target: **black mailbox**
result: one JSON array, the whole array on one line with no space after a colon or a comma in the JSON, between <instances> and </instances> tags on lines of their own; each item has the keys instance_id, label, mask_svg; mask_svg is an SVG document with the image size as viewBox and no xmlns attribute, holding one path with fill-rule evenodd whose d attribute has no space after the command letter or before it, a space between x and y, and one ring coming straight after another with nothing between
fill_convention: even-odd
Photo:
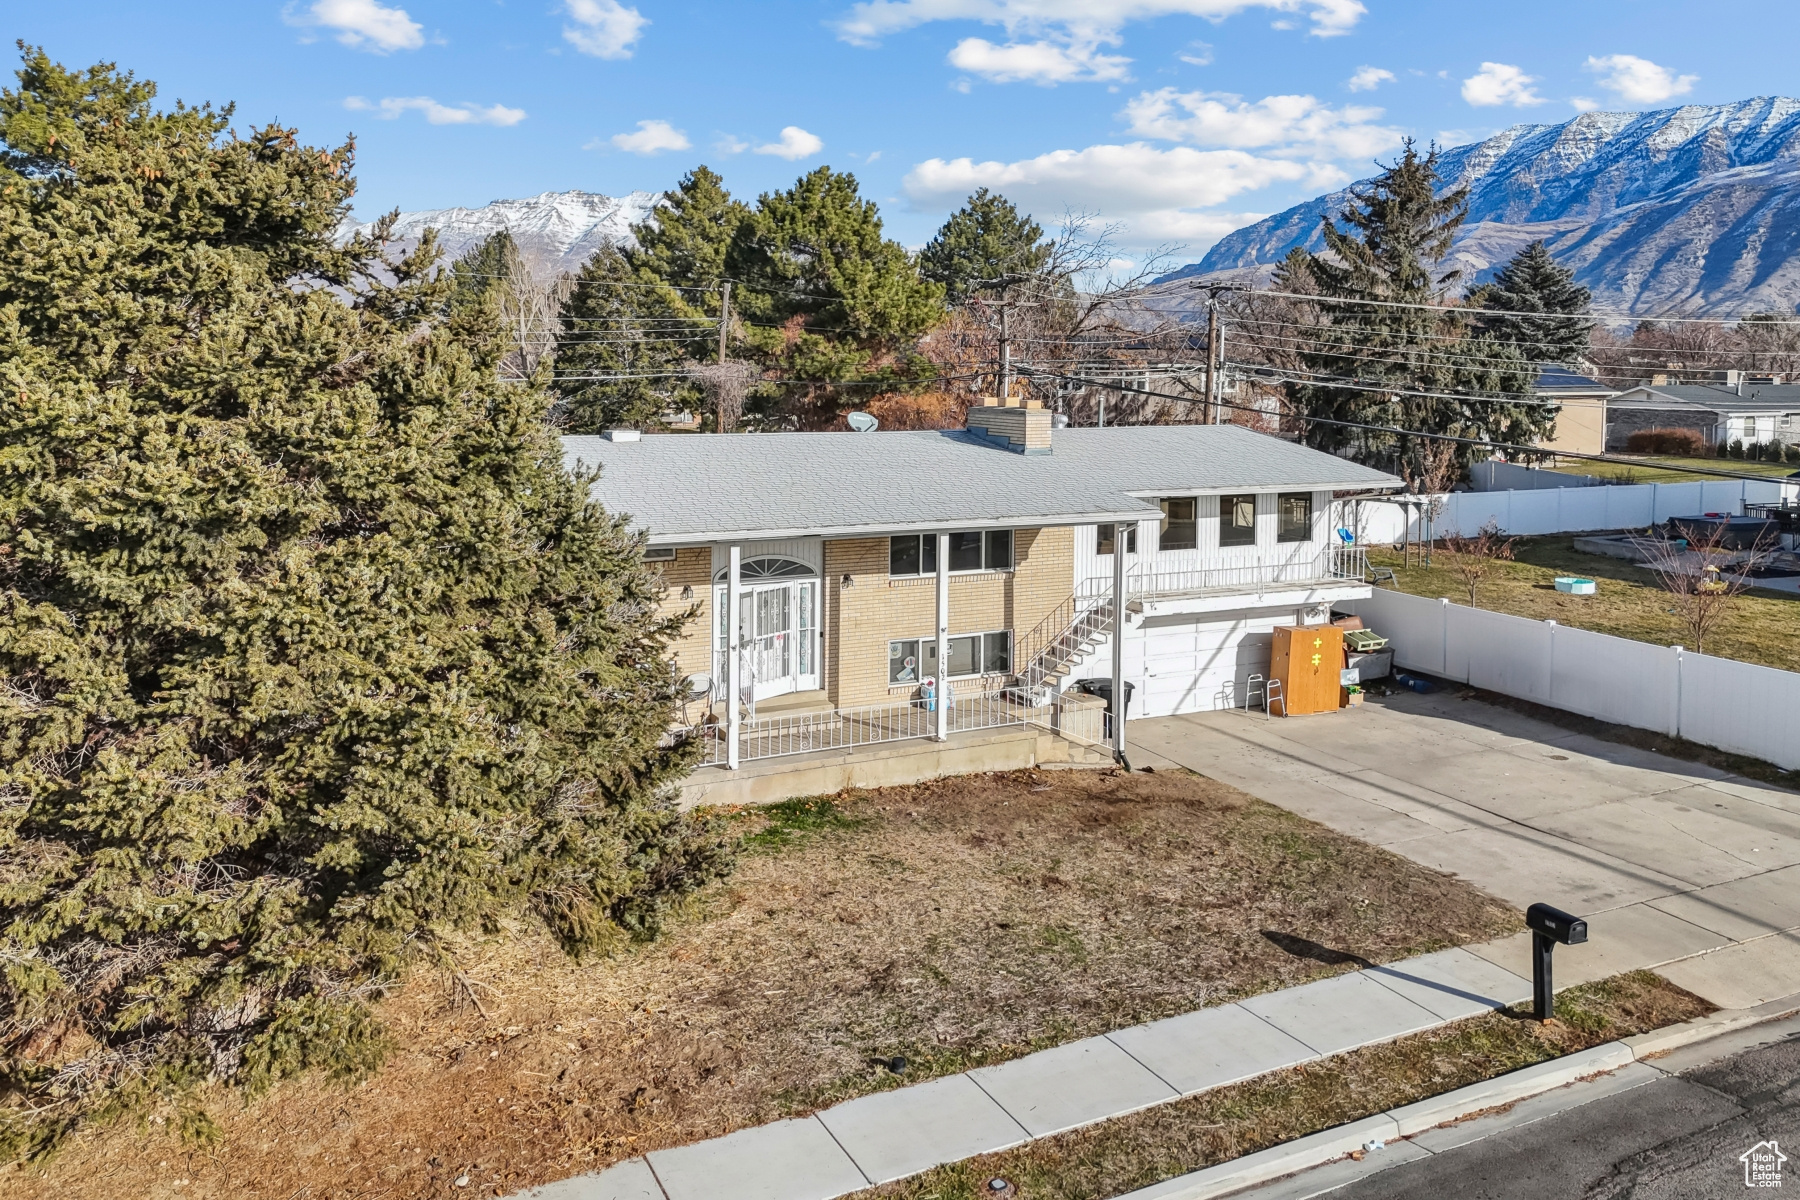
<instances>
[{"instance_id":1,"label":"black mailbox","mask_svg":"<svg viewBox=\"0 0 1800 1200\"><path fill-rule=\"evenodd\" d=\"M1581 944L1587 942L1587 926L1585 920L1543 903L1537 903L1530 906L1526 913L1526 923L1533 932L1547 937L1560 944Z\"/></svg>"}]
</instances>

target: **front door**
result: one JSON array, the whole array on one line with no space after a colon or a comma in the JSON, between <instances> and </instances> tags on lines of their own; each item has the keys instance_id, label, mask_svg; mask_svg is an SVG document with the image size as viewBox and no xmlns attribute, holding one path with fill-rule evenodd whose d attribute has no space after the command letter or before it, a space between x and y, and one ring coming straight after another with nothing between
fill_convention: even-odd
<instances>
[{"instance_id":1,"label":"front door","mask_svg":"<svg viewBox=\"0 0 1800 1200\"><path fill-rule=\"evenodd\" d=\"M744 688L753 701L798 691L815 690L820 686L818 664L818 579L753 584L746 581L741 588L739 613L742 647L742 675ZM715 647L723 684L729 632L725 622L726 588L715 588L715 611L721 614L715 632Z\"/></svg>"}]
</instances>

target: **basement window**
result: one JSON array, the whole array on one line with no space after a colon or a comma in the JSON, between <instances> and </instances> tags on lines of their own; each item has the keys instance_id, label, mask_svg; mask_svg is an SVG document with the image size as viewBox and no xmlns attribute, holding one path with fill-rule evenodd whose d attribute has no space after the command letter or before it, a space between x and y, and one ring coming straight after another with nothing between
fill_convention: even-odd
<instances>
[{"instance_id":1,"label":"basement window","mask_svg":"<svg viewBox=\"0 0 1800 1200\"><path fill-rule=\"evenodd\" d=\"M1001 630L954 636L948 639L949 661L948 677L952 679L986 675L1011 674L1012 653L1011 631ZM889 685L896 686L915 684L928 677L937 678L937 644L934 638L914 638L891 641L889 645Z\"/></svg>"}]
</instances>

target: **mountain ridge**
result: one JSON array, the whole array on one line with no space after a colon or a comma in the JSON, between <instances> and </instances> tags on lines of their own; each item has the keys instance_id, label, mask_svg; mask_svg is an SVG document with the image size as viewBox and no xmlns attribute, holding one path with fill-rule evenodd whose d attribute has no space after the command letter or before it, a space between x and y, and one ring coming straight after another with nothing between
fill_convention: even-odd
<instances>
[{"instance_id":1,"label":"mountain ridge","mask_svg":"<svg viewBox=\"0 0 1800 1200\"><path fill-rule=\"evenodd\" d=\"M509 231L528 265L535 271L553 275L576 270L602 245L633 245L631 227L641 222L662 198L661 192L633 191L620 198L576 189L517 199L499 199L479 208L458 207L400 213L390 236L406 249L416 246L425 229L436 228L446 260L452 259L503 228ZM344 235L373 232L376 222L350 223L345 226Z\"/></svg>"},{"instance_id":2,"label":"mountain ridge","mask_svg":"<svg viewBox=\"0 0 1800 1200\"><path fill-rule=\"evenodd\" d=\"M1791 310L1800 304L1800 99L1766 96L1724 105L1690 105L1641 113L1587 112L1561 124L1519 124L1481 141L1440 151L1440 171L1448 186L1470 185L1470 215L1450 254L1472 283L1486 277L1516 250L1537 237L1595 293L1596 306L1636 315ZM1158 283L1229 273L1263 275L1294 246L1322 250L1321 218L1341 211L1363 180L1250 224L1222 238L1198 261L1159 278Z\"/></svg>"}]
</instances>

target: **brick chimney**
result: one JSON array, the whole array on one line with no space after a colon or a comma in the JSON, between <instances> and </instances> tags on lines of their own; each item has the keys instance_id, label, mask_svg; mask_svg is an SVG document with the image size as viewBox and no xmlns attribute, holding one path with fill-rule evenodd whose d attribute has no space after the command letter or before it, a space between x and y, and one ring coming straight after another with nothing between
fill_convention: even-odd
<instances>
[{"instance_id":1,"label":"brick chimney","mask_svg":"<svg viewBox=\"0 0 1800 1200\"><path fill-rule=\"evenodd\" d=\"M1047 454L1051 452L1052 414L1042 408L1041 402L985 397L982 403L968 410L965 425L967 431L985 438L997 446L1021 454Z\"/></svg>"}]
</instances>

